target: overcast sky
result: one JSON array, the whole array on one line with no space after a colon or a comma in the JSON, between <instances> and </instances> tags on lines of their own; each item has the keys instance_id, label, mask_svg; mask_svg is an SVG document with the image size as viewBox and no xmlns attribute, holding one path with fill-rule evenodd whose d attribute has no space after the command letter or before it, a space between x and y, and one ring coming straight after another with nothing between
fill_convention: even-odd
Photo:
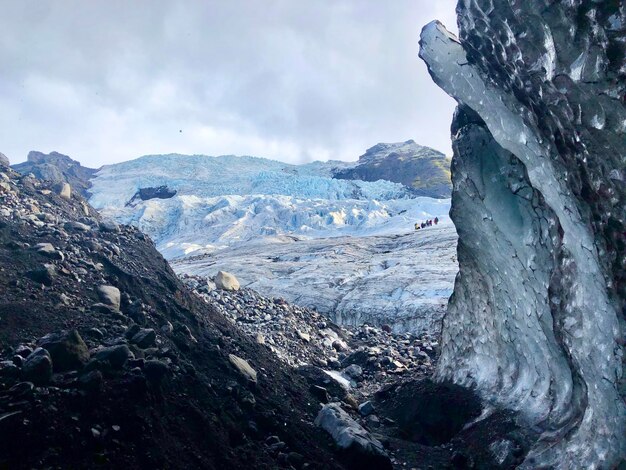
<instances>
[{"instance_id":1,"label":"overcast sky","mask_svg":"<svg viewBox=\"0 0 626 470\"><path fill-rule=\"evenodd\" d=\"M199 0L195 1L125 0L13 0L0 2L0 150L14 163L25 160L28 150L59 151L93 167L157 153L233 154L263 156L296 163L320 159L354 160L375 143L412 139L450 154L449 128L454 102L435 86L417 55L420 27L436 18L455 31L454 0Z\"/></svg>"}]
</instances>

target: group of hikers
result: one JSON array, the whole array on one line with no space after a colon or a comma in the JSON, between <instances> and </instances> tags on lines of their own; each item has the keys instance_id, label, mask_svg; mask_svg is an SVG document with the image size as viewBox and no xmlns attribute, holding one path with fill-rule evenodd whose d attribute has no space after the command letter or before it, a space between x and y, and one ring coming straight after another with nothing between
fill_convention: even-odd
<instances>
[{"instance_id":1,"label":"group of hikers","mask_svg":"<svg viewBox=\"0 0 626 470\"><path fill-rule=\"evenodd\" d=\"M414 226L416 230L423 229L430 226L435 225L437 225L439 221L438 217L433 218L435 219L430 219L420 223L416 222Z\"/></svg>"}]
</instances>

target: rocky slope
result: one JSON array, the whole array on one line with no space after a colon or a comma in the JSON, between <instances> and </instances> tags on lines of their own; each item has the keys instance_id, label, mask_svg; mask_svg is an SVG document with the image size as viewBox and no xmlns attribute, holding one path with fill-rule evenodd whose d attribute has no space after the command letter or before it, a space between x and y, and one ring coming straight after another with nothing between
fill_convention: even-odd
<instances>
[{"instance_id":1,"label":"rocky slope","mask_svg":"<svg viewBox=\"0 0 626 470\"><path fill-rule=\"evenodd\" d=\"M91 185L90 180L98 170L84 167L78 162L65 155L55 152L49 154L45 154L41 152L32 151L28 154L26 162L13 165L13 169L24 175L31 173L40 179L50 181L54 183L60 183L64 182L68 183L84 197L88 199Z\"/></svg>"},{"instance_id":2,"label":"rocky slope","mask_svg":"<svg viewBox=\"0 0 626 470\"><path fill-rule=\"evenodd\" d=\"M458 8L460 39L455 38L437 21L424 27L420 53L436 82L460 103L453 123L452 216L459 233L459 274L444 323L441 358L437 372L438 377L476 388L488 400L520 412L521 421L543 433L521 467L526 468L613 468L626 457L626 409L624 401L625 224L624 160L626 155L625 48L626 6L621 2L459 1Z\"/></svg>"},{"instance_id":3,"label":"rocky slope","mask_svg":"<svg viewBox=\"0 0 626 470\"><path fill-rule=\"evenodd\" d=\"M360 156L356 165L348 168L341 168L334 171L334 178L369 181L385 180L400 183L409 188L416 194L422 196L448 198L451 192L450 171L450 159L443 154L430 148L418 145L412 139L402 143L380 143L368 149L364 155Z\"/></svg>"},{"instance_id":4,"label":"rocky slope","mask_svg":"<svg viewBox=\"0 0 626 470\"><path fill-rule=\"evenodd\" d=\"M96 463L107 468L304 468L340 468L325 433L312 424L320 406L304 378L281 364L272 352L250 340L213 307L189 292L179 281L147 237L135 229L106 222L77 195L59 196L52 185L0 168L0 426L0 467L13 468L53 467L90 468Z\"/></svg>"}]
</instances>

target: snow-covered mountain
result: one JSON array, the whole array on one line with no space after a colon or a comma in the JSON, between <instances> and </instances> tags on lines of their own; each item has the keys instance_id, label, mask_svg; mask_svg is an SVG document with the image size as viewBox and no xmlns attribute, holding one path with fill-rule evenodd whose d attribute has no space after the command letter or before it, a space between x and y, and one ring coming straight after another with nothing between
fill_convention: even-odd
<instances>
[{"instance_id":1,"label":"snow-covered mountain","mask_svg":"<svg viewBox=\"0 0 626 470\"><path fill-rule=\"evenodd\" d=\"M442 315L456 270L455 246L456 234L448 218L449 200L417 196L413 190L400 182L339 179L335 177L338 172L356 168L365 162L318 162L302 165L292 165L256 157L157 155L103 167L92 180L90 203L104 215L120 222L135 225L152 237L160 251L171 260L176 271L213 276L219 269L233 272L242 282L267 295L280 296L327 313L342 322L355 323L363 321L393 324L397 329L432 330ZM439 226L415 232L413 223L437 217L442 221Z\"/></svg>"}]
</instances>

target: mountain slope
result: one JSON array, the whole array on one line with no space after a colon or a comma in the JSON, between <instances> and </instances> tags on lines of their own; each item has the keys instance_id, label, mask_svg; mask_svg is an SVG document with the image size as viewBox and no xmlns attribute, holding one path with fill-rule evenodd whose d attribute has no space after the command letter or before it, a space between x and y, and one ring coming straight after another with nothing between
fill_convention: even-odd
<instances>
[{"instance_id":1,"label":"mountain slope","mask_svg":"<svg viewBox=\"0 0 626 470\"><path fill-rule=\"evenodd\" d=\"M22 163L13 165L13 169L22 174L33 173L38 179L48 180L55 183L62 182L67 182L75 189L79 191L82 196L87 198L89 195L88 191L91 185L90 180L98 170L90 168L84 167L78 162L65 155L55 152L49 154L45 154L41 152L32 151L28 153L27 161Z\"/></svg>"},{"instance_id":2,"label":"mountain slope","mask_svg":"<svg viewBox=\"0 0 626 470\"><path fill-rule=\"evenodd\" d=\"M387 144L381 143L369 148L364 155L360 156L357 164L351 167L336 170L333 177L342 179L370 181L385 180L400 183L411 189L416 195L434 197L449 197L451 192L450 169L450 159L443 154L430 148L418 145L412 139L402 143Z\"/></svg>"},{"instance_id":3,"label":"mountain slope","mask_svg":"<svg viewBox=\"0 0 626 470\"><path fill-rule=\"evenodd\" d=\"M0 168L0 400L0 468L91 468L96 464L105 468L276 468L309 463L324 468L342 468L334 459L325 434L311 423L320 406L306 382L265 348L246 337L219 312L186 290L147 237L133 228L106 223L74 193L69 200L56 194L52 185ZM253 384L231 355L247 360L258 376ZM269 446L282 441L282 454Z\"/></svg>"}]
</instances>

